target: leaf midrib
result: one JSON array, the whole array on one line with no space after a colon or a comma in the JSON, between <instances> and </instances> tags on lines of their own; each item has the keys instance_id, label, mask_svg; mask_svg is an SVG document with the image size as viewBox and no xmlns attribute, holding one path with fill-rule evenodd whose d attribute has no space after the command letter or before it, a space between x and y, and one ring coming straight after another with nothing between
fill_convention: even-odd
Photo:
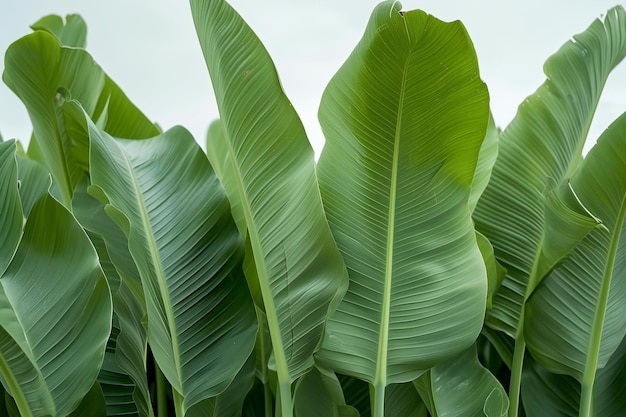
<instances>
[{"instance_id":1,"label":"leaf midrib","mask_svg":"<svg viewBox=\"0 0 626 417\"><path fill-rule=\"evenodd\" d=\"M383 300L381 312L381 321L377 357L377 367L374 382L374 386L384 389L387 384L387 366L388 356L389 326L391 303L391 295L393 271L393 261L396 206L398 174L399 158L400 130L402 122L404 101L408 71L409 59L412 51L408 52L402 75L402 81L400 91L395 131L393 155L389 200L388 221L386 247L386 254L385 277L383 293Z\"/></svg>"},{"instance_id":2,"label":"leaf midrib","mask_svg":"<svg viewBox=\"0 0 626 417\"><path fill-rule=\"evenodd\" d=\"M619 243L626 216L626 193L622 199L621 205L619 210L616 224L612 233L609 247L598 300L591 330L585 367L581 383L584 385L592 387L594 383L598 363L605 317L608 304L609 295Z\"/></svg>"},{"instance_id":3,"label":"leaf midrib","mask_svg":"<svg viewBox=\"0 0 626 417\"><path fill-rule=\"evenodd\" d=\"M157 282L165 308L165 312L172 342L173 357L181 388L183 385L182 370L180 360L179 344L171 300L169 294L166 281L166 276L162 264L152 228L148 218L148 213L144 202L141 196L142 194L132 165L127 155L119 144L115 144L121 152L129 174L135 194L136 200L139 207L143 227L145 232L150 254L155 270L157 278Z\"/></svg>"},{"instance_id":4,"label":"leaf midrib","mask_svg":"<svg viewBox=\"0 0 626 417\"><path fill-rule=\"evenodd\" d=\"M250 208L250 203L244 183L241 171L236 159L233 147L227 133L229 129L224 129L226 138L225 142L228 149L228 158L232 165L239 192L246 221L246 225L254 257L254 261L257 272L259 285L261 292L265 309L265 313L269 329L279 382L291 382L290 372L285 354L285 350L281 331L278 320L272 288L269 284L269 276L265 260L265 254L261 245L259 233Z\"/></svg>"}]
</instances>

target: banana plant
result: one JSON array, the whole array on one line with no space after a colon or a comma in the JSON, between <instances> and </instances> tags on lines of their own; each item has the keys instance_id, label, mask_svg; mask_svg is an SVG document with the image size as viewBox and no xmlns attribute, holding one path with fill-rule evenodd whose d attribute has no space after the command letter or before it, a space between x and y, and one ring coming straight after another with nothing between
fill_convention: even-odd
<instances>
[{"instance_id":1,"label":"banana plant","mask_svg":"<svg viewBox=\"0 0 626 417\"><path fill-rule=\"evenodd\" d=\"M590 231L598 227L599 219L583 209L583 205L574 197L576 190L569 185L569 181L582 160L582 151L601 92L610 72L626 56L626 14L620 6L608 12L603 21L597 20L584 32L575 36L545 63L544 70L548 78L542 86L522 103L515 118L504 130L501 136L498 155L489 184L480 199L473 216L477 228L493 245L497 261L506 268L507 274L486 317L487 326L503 332L515 340L510 387L510 416L518 416L519 395L526 341L524 320L527 301L544 277L570 254Z\"/></svg>"},{"instance_id":2,"label":"banana plant","mask_svg":"<svg viewBox=\"0 0 626 417\"><path fill-rule=\"evenodd\" d=\"M318 115L327 141L317 165L299 118L282 90L271 58L252 30L224 0L190 0L192 15L220 111L220 119L209 126L205 155L184 127L163 131L137 109L87 52L86 24L79 15L44 17L31 26L35 32L16 41L7 51L3 79L25 104L34 128L26 153L19 142L0 140L0 371L0 416L111 416L166 417L172 408L177 417L442 416L620 416L626 413L625 219L626 215L626 113L616 120L585 158L581 150L607 76L626 54L626 12L619 6L575 37L545 63L546 82L521 105L514 121L501 132L490 115L488 89L480 79L477 57L461 22L445 23L422 11L403 12L398 1L385 1L375 8L360 42L325 90Z\"/></svg>"},{"instance_id":3,"label":"banana plant","mask_svg":"<svg viewBox=\"0 0 626 417\"><path fill-rule=\"evenodd\" d=\"M388 385L412 381L429 369L470 347L480 333L486 308L487 282L486 270L476 239L468 201L489 118L489 98L485 84L480 80L475 52L464 27L459 23L445 23L421 11L401 13L398 1L380 3L373 13L363 38L325 90L319 112L320 121L327 140L318 164L321 194L332 231L345 260L350 276L350 286L337 311L331 316L322 348L317 357L320 362L340 373L366 380L373 388L373 417L383 417L385 408L385 390Z\"/></svg>"},{"instance_id":4,"label":"banana plant","mask_svg":"<svg viewBox=\"0 0 626 417\"><path fill-rule=\"evenodd\" d=\"M220 134L212 136L214 143L207 147L209 159L219 172L233 207L233 216L248 244L247 259L255 264L247 278L266 317L273 351L270 361L278 376L279 409L284 417L293 416L292 384L311 369L314 362L313 355L320 346L327 318L336 307L347 287L347 276L345 267L327 223L318 189L313 151L307 139L302 123L282 90L271 59L260 41L239 15L223 0L191 0L191 7L195 25L213 85L222 123Z\"/></svg>"},{"instance_id":5,"label":"banana plant","mask_svg":"<svg viewBox=\"0 0 626 417\"><path fill-rule=\"evenodd\" d=\"M20 199L15 141L0 143L0 169L2 173L2 193L1 230L9 230L1 248L0 299L0 369L2 383L22 416L67 415L77 408L96 382L111 327L112 304L109 289L99 264L96 252L86 234L69 211L46 192L33 205L25 219Z\"/></svg>"},{"instance_id":6,"label":"banana plant","mask_svg":"<svg viewBox=\"0 0 626 417\"><path fill-rule=\"evenodd\" d=\"M581 385L579 416L596 415L594 403L595 381L598 370L604 368L621 344L626 334L626 307L622 301L626 290L626 238L626 158L623 151L626 147L626 113L606 130L570 179L569 185L577 194L567 194L573 199L579 200L582 207L601 219L604 227L594 229L576 248L566 261L550 273L533 292L527 303L524 332L529 350L538 363L551 372L573 376Z\"/></svg>"},{"instance_id":7,"label":"banana plant","mask_svg":"<svg viewBox=\"0 0 626 417\"><path fill-rule=\"evenodd\" d=\"M89 121L90 147L90 171L93 193L107 202L106 211L127 235L129 248L141 276L148 318L147 329L148 342L160 369L172 386L176 411L181 416L205 400L217 395L228 387L251 353L257 328L255 313L241 268L242 242L231 216L225 194L206 158L189 133L181 127L174 128L156 137L140 141L113 138Z\"/></svg>"}]
</instances>

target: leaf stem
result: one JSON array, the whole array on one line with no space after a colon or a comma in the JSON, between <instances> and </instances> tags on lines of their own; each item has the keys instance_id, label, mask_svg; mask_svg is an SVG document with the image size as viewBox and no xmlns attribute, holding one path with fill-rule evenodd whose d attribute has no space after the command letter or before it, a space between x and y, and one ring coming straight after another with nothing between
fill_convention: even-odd
<instances>
[{"instance_id":1,"label":"leaf stem","mask_svg":"<svg viewBox=\"0 0 626 417\"><path fill-rule=\"evenodd\" d=\"M9 389L17 406L21 416L28 417L32 417L33 415L27 400L18 382L3 355L0 351L0 372L4 377L7 383Z\"/></svg>"},{"instance_id":2,"label":"leaf stem","mask_svg":"<svg viewBox=\"0 0 626 417\"><path fill-rule=\"evenodd\" d=\"M385 411L385 385L379 382L373 385L374 402L372 407L373 411L372 417L384 417ZM370 389L370 396L372 392Z\"/></svg>"},{"instance_id":3,"label":"leaf stem","mask_svg":"<svg viewBox=\"0 0 626 417\"><path fill-rule=\"evenodd\" d=\"M263 384L264 390L264 406L265 412L264 416L267 417L273 417L272 411L272 394L270 388L268 384L270 382L266 381L267 382Z\"/></svg>"},{"instance_id":4,"label":"leaf stem","mask_svg":"<svg viewBox=\"0 0 626 417\"><path fill-rule=\"evenodd\" d=\"M157 417L168 417L167 402L167 396L166 389L169 384L167 382L164 375L160 369L160 368L154 360L155 371L157 403Z\"/></svg>"},{"instance_id":5,"label":"leaf stem","mask_svg":"<svg viewBox=\"0 0 626 417\"><path fill-rule=\"evenodd\" d=\"M593 404L593 381L591 385L587 383L583 382L581 385L581 395L579 413L579 417L587 417L592 416Z\"/></svg>"},{"instance_id":6,"label":"leaf stem","mask_svg":"<svg viewBox=\"0 0 626 417\"><path fill-rule=\"evenodd\" d=\"M621 234L626 216L626 196L624 196L621 205L616 224L613 229L611 239L597 303L594 316L590 337L587 358L581 384L581 398L579 412L579 417L585 417L593 415L593 391L600 353L600 348L604 324L615 263Z\"/></svg>"},{"instance_id":7,"label":"leaf stem","mask_svg":"<svg viewBox=\"0 0 626 417\"><path fill-rule=\"evenodd\" d=\"M172 388L173 398L174 399L175 413L176 417L184 417L185 415L183 405L183 399L182 395L177 392L174 388Z\"/></svg>"},{"instance_id":8,"label":"leaf stem","mask_svg":"<svg viewBox=\"0 0 626 417\"><path fill-rule=\"evenodd\" d=\"M293 417L293 405L291 391L291 383L289 382L279 381L278 386L279 384L279 394L281 409L281 417Z\"/></svg>"},{"instance_id":9,"label":"leaf stem","mask_svg":"<svg viewBox=\"0 0 626 417\"><path fill-rule=\"evenodd\" d=\"M510 417L517 417L519 412L519 408L521 384L522 371L526 346L525 339L524 340L523 330L519 331L515 341L515 345L511 369L511 376L509 390L509 403L510 405L508 415ZM523 314L520 320L520 329L523 329Z\"/></svg>"}]
</instances>

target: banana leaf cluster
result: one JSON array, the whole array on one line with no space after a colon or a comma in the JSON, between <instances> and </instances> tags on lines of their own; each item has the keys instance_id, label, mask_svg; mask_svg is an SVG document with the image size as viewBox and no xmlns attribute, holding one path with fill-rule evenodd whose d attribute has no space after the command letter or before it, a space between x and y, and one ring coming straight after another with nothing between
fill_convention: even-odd
<instances>
[{"instance_id":1,"label":"banana leaf cluster","mask_svg":"<svg viewBox=\"0 0 626 417\"><path fill-rule=\"evenodd\" d=\"M513 121L501 131L491 117L489 96L470 37L461 22L446 23L420 10L403 12L398 1L385 1L375 8L359 43L324 90L318 116L327 142L317 162L298 115L284 93L270 55L245 21L224 0L190 0L191 11L221 117L209 126L205 152L183 126L164 131L137 108L86 50L86 24L79 15L44 17L6 51L3 81L24 102L34 129L26 150L17 140L0 141L0 416L381 417L624 416L626 407L626 112L607 128L587 155L582 151L606 80L626 54L626 11L618 6L567 42L545 64L546 81L521 104Z\"/></svg>"}]
</instances>

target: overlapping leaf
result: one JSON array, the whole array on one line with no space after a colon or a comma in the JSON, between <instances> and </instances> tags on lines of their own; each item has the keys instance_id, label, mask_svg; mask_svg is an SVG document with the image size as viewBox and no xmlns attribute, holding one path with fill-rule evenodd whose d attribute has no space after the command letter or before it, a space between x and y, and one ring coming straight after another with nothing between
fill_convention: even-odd
<instances>
[{"instance_id":1,"label":"overlapping leaf","mask_svg":"<svg viewBox=\"0 0 626 417\"><path fill-rule=\"evenodd\" d=\"M431 400L430 409L432 415L438 417L460 417L465 416L470 417L482 415L489 417L504 417L508 409L508 399L504 389L496 378L485 368L479 363L476 352L477 347L473 346L454 358L436 366L420 379L425 379L416 385L424 391L423 395Z\"/></svg>"},{"instance_id":2,"label":"overlapping leaf","mask_svg":"<svg viewBox=\"0 0 626 417\"><path fill-rule=\"evenodd\" d=\"M576 248L567 260L550 274L534 292L527 305L525 321L525 334L529 350L541 365L553 372L571 375L588 387L592 387L597 368L603 368L626 334L626 306L624 302L626 295L626 154L626 113L607 129L571 178L570 185L576 192L576 197L586 209L602 220L604 227L595 229Z\"/></svg>"},{"instance_id":3,"label":"overlapping leaf","mask_svg":"<svg viewBox=\"0 0 626 417\"><path fill-rule=\"evenodd\" d=\"M226 196L203 153L186 130L178 127L154 138L138 141L112 138L90 123L90 162L92 183L101 189L110 203L106 210L128 236L129 248L140 274L145 296L148 318L148 341L160 368L174 389L178 412L183 412L204 399L217 395L227 387L251 353L257 328L254 310L241 269L242 243L231 217Z\"/></svg>"},{"instance_id":4,"label":"overlapping leaf","mask_svg":"<svg viewBox=\"0 0 626 417\"><path fill-rule=\"evenodd\" d=\"M24 226L22 238L4 273L0 277L0 372L3 382L15 400L22 416L67 415L77 406L92 386L99 371L111 325L111 301L108 287L100 269L96 253L88 238L70 213L48 194L35 203ZM12 184L3 183L2 195L17 195L17 180ZM2 167L12 164L15 172L15 157L2 161ZM21 217L17 224L22 226Z\"/></svg>"},{"instance_id":5,"label":"overlapping leaf","mask_svg":"<svg viewBox=\"0 0 626 417\"><path fill-rule=\"evenodd\" d=\"M344 395L339 382L336 376L332 371L321 369L315 367L298 381L295 394L295 415L298 417L314 417L318 416L341 417L359 417L358 411L354 408L345 404Z\"/></svg>"},{"instance_id":6,"label":"overlapping leaf","mask_svg":"<svg viewBox=\"0 0 626 417\"><path fill-rule=\"evenodd\" d=\"M585 236L585 228L573 207L567 210L555 199L548 201L551 190L571 176L582 157L581 152L603 87L610 72L626 56L626 14L620 6L608 12L603 21L597 20L584 32L576 36L546 61L544 69L548 79L537 91L522 103L515 118L501 135L498 158L493 170L491 179L475 210L474 217L477 229L487 237L494 247L497 259L509 271L487 317L488 324L513 336L518 332L518 323L525 299L542 277L540 270L545 274ZM556 244L550 249L552 264L539 268L544 252L544 244L549 241ZM572 224L582 226L577 236L571 236ZM550 221L557 219L558 227L550 227ZM550 210L556 217L546 215Z\"/></svg>"},{"instance_id":7,"label":"overlapping leaf","mask_svg":"<svg viewBox=\"0 0 626 417\"><path fill-rule=\"evenodd\" d=\"M34 26L39 30L14 42L6 52L3 79L22 101L28 111L34 130L32 142L52 176L64 204L69 208L74 188L84 176L84 166L88 158L86 137L76 137L66 124L67 112L76 112L76 107L63 105L70 99L77 99L85 111L111 134L132 138L145 138L158 134L158 130L126 97L108 77L84 49L62 46L64 36L52 28L52 23ZM62 32L73 38L75 34L70 30Z\"/></svg>"},{"instance_id":8,"label":"overlapping leaf","mask_svg":"<svg viewBox=\"0 0 626 417\"><path fill-rule=\"evenodd\" d=\"M258 279L258 285L271 334L275 365L281 385L282 400L291 395L289 385L313 365L313 354L319 346L326 318L347 286L345 267L327 224L317 186L313 150L308 142L301 122L282 90L272 61L258 38L233 9L223 0L192 0L191 4L195 25L212 81L223 126L221 134L214 136L220 141L208 146L209 157L220 173L233 207L234 216L242 233L249 241Z\"/></svg>"}]
</instances>

